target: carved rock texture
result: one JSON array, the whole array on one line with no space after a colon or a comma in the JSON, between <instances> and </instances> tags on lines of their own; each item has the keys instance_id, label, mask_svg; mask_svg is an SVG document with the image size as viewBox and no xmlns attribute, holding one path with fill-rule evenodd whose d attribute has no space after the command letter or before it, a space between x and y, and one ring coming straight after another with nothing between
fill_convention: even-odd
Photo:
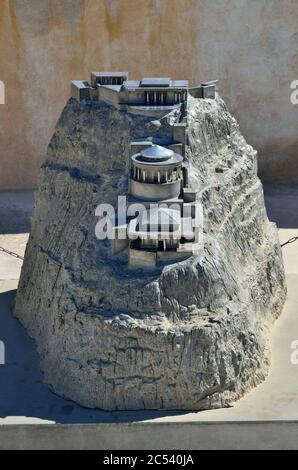
<instances>
[{"instance_id":1,"label":"carved rock texture","mask_svg":"<svg viewBox=\"0 0 298 470\"><path fill-rule=\"evenodd\" d=\"M128 270L124 256L112 257L109 241L98 241L95 236L95 208L100 203L106 202L116 205L118 196L126 193L129 167L129 146L132 139L151 136L158 142L171 141L173 125L182 118L179 109L163 117L158 126L155 118L121 111L103 103L78 103L72 99L66 105L49 146L46 162L41 169L31 230L16 301L15 314L36 341L46 382L56 393L88 407L97 407L108 410L125 409L204 409L227 406L263 380L267 374L269 362L268 333L273 321L281 312L286 295L283 265L276 227L268 221L264 203L262 186L257 176L256 152L244 140L235 121L220 98L205 100L189 97L186 157L189 163L191 186L198 188L204 215L204 247L200 255L182 262L161 267L154 271Z\"/></svg>"}]
</instances>

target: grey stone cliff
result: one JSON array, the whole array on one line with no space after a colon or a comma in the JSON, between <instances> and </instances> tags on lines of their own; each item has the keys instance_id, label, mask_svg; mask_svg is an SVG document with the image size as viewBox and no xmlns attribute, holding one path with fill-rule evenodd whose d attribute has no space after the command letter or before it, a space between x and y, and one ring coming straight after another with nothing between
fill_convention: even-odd
<instances>
[{"instance_id":1,"label":"grey stone cliff","mask_svg":"<svg viewBox=\"0 0 298 470\"><path fill-rule=\"evenodd\" d=\"M106 202L116 205L118 196L126 193L129 168L129 146L131 140L148 136L164 142L171 140L173 124L181 119L179 108L160 119L125 112L100 102L91 103L69 100L61 116L49 147L46 162L41 169L30 238L27 248L15 306L15 314L36 341L45 380L56 393L88 407L97 407L108 410L123 409L204 409L227 406L265 379L269 364L268 333L273 321L281 312L286 295L283 265L276 227L268 221L264 204L262 186L257 176L256 152L245 141L221 98L206 100L188 97L188 136L185 155L190 167L191 184L197 188L204 214L204 248L201 255L151 271L128 270L124 256L112 257L110 241L99 241L95 236L95 208L100 203Z\"/></svg>"}]
</instances>

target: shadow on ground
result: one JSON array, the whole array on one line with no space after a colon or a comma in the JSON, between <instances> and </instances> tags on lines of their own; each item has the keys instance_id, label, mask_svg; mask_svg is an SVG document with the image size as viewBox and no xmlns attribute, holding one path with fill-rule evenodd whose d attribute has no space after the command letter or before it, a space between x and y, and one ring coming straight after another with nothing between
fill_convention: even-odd
<instances>
[{"instance_id":1,"label":"shadow on ground","mask_svg":"<svg viewBox=\"0 0 298 470\"><path fill-rule=\"evenodd\" d=\"M0 294L0 339L5 345L5 365L0 365L0 419L9 416L21 416L32 417L62 423L107 423L140 421L174 415L181 415L187 413L183 411L179 412L140 411L108 412L84 408L70 401L63 399L52 393L42 381L42 374L39 367L38 355L34 341L30 338L25 330L11 312L11 306L16 294L16 289Z\"/></svg>"}]
</instances>

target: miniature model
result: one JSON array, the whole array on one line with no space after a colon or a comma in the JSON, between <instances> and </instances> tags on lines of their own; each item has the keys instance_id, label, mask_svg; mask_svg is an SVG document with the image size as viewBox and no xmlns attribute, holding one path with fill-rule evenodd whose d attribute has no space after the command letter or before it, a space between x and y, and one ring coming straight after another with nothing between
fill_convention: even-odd
<instances>
[{"instance_id":1,"label":"miniature model","mask_svg":"<svg viewBox=\"0 0 298 470\"><path fill-rule=\"evenodd\" d=\"M64 109L49 147L46 160L42 167L32 221L32 231L27 247L16 299L15 313L37 344L45 380L56 393L86 406L112 410L155 409L191 409L198 410L228 406L266 378L269 365L268 330L281 312L286 296L285 280L280 244L275 226L268 221L261 184L258 178L256 153L243 137L235 120L218 94L216 81L191 88L186 82L157 77L131 83L126 72L92 73L91 86L85 82L72 82L72 95ZM106 205L113 210L116 240L98 239L95 226L101 221L97 209ZM121 219L115 209L121 196L127 202L128 210ZM139 214L133 208L140 206Z\"/></svg>"}]
</instances>

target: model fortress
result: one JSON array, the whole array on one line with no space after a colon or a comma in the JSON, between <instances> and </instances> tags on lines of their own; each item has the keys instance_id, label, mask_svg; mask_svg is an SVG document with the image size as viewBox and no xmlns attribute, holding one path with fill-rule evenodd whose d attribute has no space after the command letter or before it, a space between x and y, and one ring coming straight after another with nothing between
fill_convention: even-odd
<instances>
[{"instance_id":1,"label":"model fortress","mask_svg":"<svg viewBox=\"0 0 298 470\"><path fill-rule=\"evenodd\" d=\"M128 248L129 267L155 267L159 262L178 261L199 253L200 241L200 206L196 199L196 191L189 188L188 167L185 161L185 137L187 121L187 93L203 98L215 98L218 81L205 83L198 87L190 88L187 80L173 80L169 78L145 78L140 81L129 81L127 72L92 72L91 77L91 85L84 81L73 81L71 86L72 96L78 100L102 100L123 110L140 113L158 115L182 106L183 118L174 127L172 146L175 150L147 142L131 142L131 151L140 150L131 156L131 168L129 186L129 207L137 205L139 213L142 202L144 208L137 218L127 220L125 224L114 227L112 250L115 255Z\"/></svg>"},{"instance_id":2,"label":"model fortress","mask_svg":"<svg viewBox=\"0 0 298 470\"><path fill-rule=\"evenodd\" d=\"M32 220L32 227L17 293L15 313L37 344L45 380L56 393L86 406L112 410L155 409L205 409L227 406L265 379L268 370L268 329L281 312L286 292L281 250L276 227L268 221L261 184L258 178L256 152L244 139L237 124L217 92L215 82L190 88L188 82L162 78L146 78L140 81L129 81L126 73L92 73L91 84L81 81L72 82L72 94L60 117L41 171ZM99 208L104 213L103 205L113 212L115 240L98 239L95 227L106 218L95 211ZM121 217L119 198L123 198L128 208ZM199 231L204 231L203 244Z\"/></svg>"}]
</instances>

